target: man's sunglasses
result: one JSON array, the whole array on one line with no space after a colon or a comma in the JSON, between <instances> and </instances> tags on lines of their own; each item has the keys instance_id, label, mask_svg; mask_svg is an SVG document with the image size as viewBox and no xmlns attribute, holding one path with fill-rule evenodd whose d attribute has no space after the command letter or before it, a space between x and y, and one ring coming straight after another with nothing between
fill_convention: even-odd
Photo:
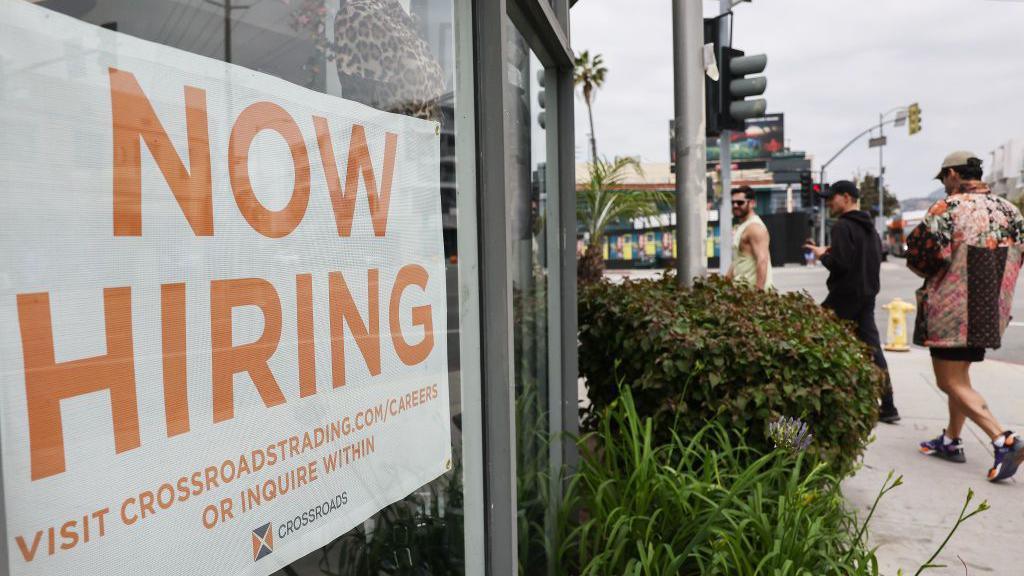
<instances>
[{"instance_id":1,"label":"man's sunglasses","mask_svg":"<svg viewBox=\"0 0 1024 576\"><path fill-rule=\"evenodd\" d=\"M732 205L736 207L741 207L745 205L750 201L747 200L732 200Z\"/></svg>"}]
</instances>

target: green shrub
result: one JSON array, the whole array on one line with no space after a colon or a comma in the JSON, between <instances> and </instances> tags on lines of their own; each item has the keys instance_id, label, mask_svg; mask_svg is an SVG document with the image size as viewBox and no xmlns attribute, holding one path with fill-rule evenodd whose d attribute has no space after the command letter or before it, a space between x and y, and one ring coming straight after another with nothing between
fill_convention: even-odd
<instances>
[{"instance_id":1,"label":"green shrub","mask_svg":"<svg viewBox=\"0 0 1024 576\"><path fill-rule=\"evenodd\" d=\"M654 429L661 442L674 430L683 436L692 435L713 420L733 430L746 431L746 442L761 454L772 448L765 432L768 424L783 415L801 418L814 428L816 439L810 453L830 463L839 475L849 471L865 445L877 418L877 400L883 377L871 362L867 347L855 338L852 328L802 294L764 293L714 277L697 282L691 289L680 288L671 275L663 279L613 284L602 282L581 289L579 301L579 362L581 375L586 377L590 408L584 415L584 429L596 429L601 411L618 397L618 381L630 382L639 415L654 417Z\"/></svg>"},{"instance_id":2,"label":"green shrub","mask_svg":"<svg viewBox=\"0 0 1024 576\"><path fill-rule=\"evenodd\" d=\"M865 542L855 516L845 508L838 481L825 464L811 465L800 450L777 449L762 455L744 443L743 437L715 422L686 439L673 432L668 443L657 443L650 418L640 418L627 388L621 398L605 409L599 429L580 440L582 459L563 499L560 573L590 576L615 574L752 576L756 574L782 574L798 576L878 574L877 559Z\"/></svg>"}]
</instances>

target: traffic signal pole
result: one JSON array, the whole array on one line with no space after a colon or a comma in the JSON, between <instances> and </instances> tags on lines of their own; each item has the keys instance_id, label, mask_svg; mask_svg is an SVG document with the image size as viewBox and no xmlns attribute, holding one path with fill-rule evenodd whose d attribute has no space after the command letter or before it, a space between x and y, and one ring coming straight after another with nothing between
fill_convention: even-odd
<instances>
[{"instance_id":1,"label":"traffic signal pole","mask_svg":"<svg viewBox=\"0 0 1024 576\"><path fill-rule=\"evenodd\" d=\"M884 125L896 123L896 119L882 120L878 125L873 125L868 128L854 137L848 142L826 162L821 165L820 170L820 180L823 192L825 185L825 176L827 167L831 164L844 152L857 141L877 129L880 131ZM822 199L822 208L820 214L820 220L818 238L818 245L824 245L825 241L825 234L824 232L827 215L824 201ZM881 188L879 188L880 197L882 198ZM883 159L880 152L880 164ZM881 175L879 178L879 187L881 184ZM882 206L882 199L878 206Z\"/></svg>"},{"instance_id":2,"label":"traffic signal pole","mask_svg":"<svg viewBox=\"0 0 1024 576\"><path fill-rule=\"evenodd\" d=\"M859 139L875 130L876 126L872 125L871 127L858 134L847 143L826 162L821 165L820 170L820 181L822 188L823 193L826 185L825 176L827 167L832 163L844 152ZM822 247L825 243L825 225L827 217L827 208L824 200L821 200L821 205L818 240L818 245Z\"/></svg>"},{"instance_id":3,"label":"traffic signal pole","mask_svg":"<svg viewBox=\"0 0 1024 576\"><path fill-rule=\"evenodd\" d=\"M719 211L720 244L719 273L724 276L730 270L732 262L732 245L733 241L731 195L731 136L729 130L722 130L719 137L719 146L721 195ZM720 22L719 37L722 44L731 46L731 36L726 18L722 18ZM732 9L732 0L720 0L720 14L724 14Z\"/></svg>"},{"instance_id":4,"label":"traffic signal pole","mask_svg":"<svg viewBox=\"0 0 1024 576\"><path fill-rule=\"evenodd\" d=\"M825 246L825 227L827 215L827 206L825 200L819 197L818 199L819 205L819 225L817 242L818 246ZM828 165L823 165L820 169L820 182L821 192L824 193L826 184L825 179L825 170Z\"/></svg>"},{"instance_id":5,"label":"traffic signal pole","mask_svg":"<svg viewBox=\"0 0 1024 576\"><path fill-rule=\"evenodd\" d=\"M885 229L884 200L884 184L883 186L885 168L884 163L884 150L885 144L883 128L884 124L884 114L879 114L879 135L882 139L882 143L879 147L879 174L876 182L878 194L878 210L877 231L880 237L884 239Z\"/></svg>"},{"instance_id":6,"label":"traffic signal pole","mask_svg":"<svg viewBox=\"0 0 1024 576\"><path fill-rule=\"evenodd\" d=\"M706 136L704 112L703 17L703 2L689 0L672 0L673 36L675 140L676 150L676 206L677 280L684 286L692 285L694 278L705 275L707 263L705 242L707 221L706 178Z\"/></svg>"},{"instance_id":7,"label":"traffic signal pole","mask_svg":"<svg viewBox=\"0 0 1024 576\"><path fill-rule=\"evenodd\" d=\"M884 238L885 230L884 199L884 180L885 176L884 153L885 142L883 128L885 124L884 118L894 112L902 112L906 114L906 119L912 123L908 133L912 135L919 131L920 125L920 109L917 103L907 106L903 106L897 107L879 115L879 136L883 139L879 148L879 174L877 182L878 193L879 235ZM897 124L901 118L898 113L892 123ZM916 127L913 125L916 121Z\"/></svg>"},{"instance_id":8,"label":"traffic signal pole","mask_svg":"<svg viewBox=\"0 0 1024 576\"><path fill-rule=\"evenodd\" d=\"M764 116L768 103L762 98L747 99L764 94L768 80L762 76L753 76L763 72L767 64L767 55L746 55L743 51L731 48L732 31L731 8L738 0L720 0L719 16L704 22L705 42L713 43L720 76L705 80L707 100L705 110L706 129L704 139L718 136L720 154L719 166L722 195L719 207L719 273L727 273L731 267L733 237L731 195L731 131L744 131L748 119ZM701 5L698 1L692 0L693 4ZM716 23L717 29L709 26Z\"/></svg>"},{"instance_id":9,"label":"traffic signal pole","mask_svg":"<svg viewBox=\"0 0 1024 576\"><path fill-rule=\"evenodd\" d=\"M720 160L721 172L720 177L722 190L719 211L720 245L719 272L722 276L729 272L732 262L732 246L733 240L731 194L731 142L730 131L722 130L719 139Z\"/></svg>"}]
</instances>

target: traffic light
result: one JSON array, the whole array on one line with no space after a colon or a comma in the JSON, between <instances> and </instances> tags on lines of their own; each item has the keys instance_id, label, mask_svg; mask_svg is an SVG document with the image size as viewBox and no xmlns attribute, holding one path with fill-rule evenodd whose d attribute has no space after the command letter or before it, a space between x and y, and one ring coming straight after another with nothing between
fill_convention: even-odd
<instances>
[{"instance_id":1,"label":"traffic light","mask_svg":"<svg viewBox=\"0 0 1024 576\"><path fill-rule=\"evenodd\" d=\"M800 182L802 190L809 191L813 185L813 181L812 176L810 171L803 171L800 175Z\"/></svg>"},{"instance_id":2,"label":"traffic light","mask_svg":"<svg viewBox=\"0 0 1024 576\"><path fill-rule=\"evenodd\" d=\"M541 109L536 118L541 129L546 129L546 94L544 89L545 85L545 70L542 69L537 71L537 81L540 88L537 94L539 108Z\"/></svg>"},{"instance_id":3,"label":"traffic light","mask_svg":"<svg viewBox=\"0 0 1024 576\"><path fill-rule=\"evenodd\" d=\"M766 99L760 98L747 100L747 97L762 95L766 91L767 81L764 76L747 77L765 71L767 63L767 56L763 54L747 56L743 51L723 46L720 53L721 76L719 116L718 128L725 130L744 131L746 119L760 117L765 114L767 107Z\"/></svg>"},{"instance_id":4,"label":"traffic light","mask_svg":"<svg viewBox=\"0 0 1024 576\"><path fill-rule=\"evenodd\" d=\"M719 79L715 81L705 75L706 132L708 137L716 137L724 130L745 131L745 119L761 117L766 113L767 105L764 99L746 99L764 93L767 82L764 76L747 77L764 72L768 58L764 55L746 56L743 51L723 46L719 34L721 17L731 16L731 12L721 16L704 20L704 43L714 45L714 51L719 70Z\"/></svg>"},{"instance_id":5,"label":"traffic light","mask_svg":"<svg viewBox=\"0 0 1024 576\"><path fill-rule=\"evenodd\" d=\"M814 186L812 176L809 171L804 171L800 173L801 196L802 206L806 208L807 207L813 206L813 190Z\"/></svg>"},{"instance_id":6,"label":"traffic light","mask_svg":"<svg viewBox=\"0 0 1024 576\"><path fill-rule=\"evenodd\" d=\"M822 191L822 185L815 183L808 188L801 191L802 208L808 212L812 212L818 210L818 208Z\"/></svg>"},{"instance_id":7,"label":"traffic light","mask_svg":"<svg viewBox=\"0 0 1024 576\"><path fill-rule=\"evenodd\" d=\"M907 110L908 116L908 131L909 135L913 135L921 131L921 110L918 104L915 102L909 106Z\"/></svg>"}]
</instances>

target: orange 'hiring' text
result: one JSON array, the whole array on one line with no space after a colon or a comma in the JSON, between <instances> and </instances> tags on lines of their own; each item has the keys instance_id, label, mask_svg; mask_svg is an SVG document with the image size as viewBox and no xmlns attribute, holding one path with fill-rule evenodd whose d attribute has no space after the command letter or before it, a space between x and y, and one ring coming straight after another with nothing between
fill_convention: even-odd
<instances>
[{"instance_id":1,"label":"orange 'hiring' text","mask_svg":"<svg viewBox=\"0 0 1024 576\"><path fill-rule=\"evenodd\" d=\"M131 287L113 287L103 289L106 355L56 362L49 291L16 295L24 362L32 481L65 472L64 434L60 405L61 401L98 391L109 391L115 452L121 453L141 446L136 386ZM142 236L142 141L146 144L195 236L214 236L211 154L205 90L184 86L185 121L188 141L187 169L134 75L111 67L109 71L113 138L113 236ZM244 109L233 124L228 145L228 173L234 200L248 224L263 237L281 238L295 231L305 215L310 193L310 159L300 127L283 107L270 102L257 102ZM282 340L282 307L277 288L264 278L217 279L209 282L212 417L214 424L235 418L234 374L247 372L265 407L286 403L286 398L268 363ZM362 315L341 272L330 272L327 277L332 387L345 386L345 325L349 329L371 376L381 374L381 318L385 315L394 353L408 367L423 362L435 347L431 305L412 306L412 327L423 330L423 337L412 344L403 332L399 312L402 296L413 286L425 292L430 279L427 270L418 264L402 265L390 286L388 309L382 313L380 304L382 289L379 269L367 269L366 314ZM365 186L374 236L385 237L398 141L395 133L384 134L384 156L379 183L372 165L364 126L352 125L343 187L327 119L314 115L313 124L339 237L350 236L360 180ZM186 284L162 284L160 294L164 405L167 437L188 433L191 427L186 370ZM295 179L290 202L281 210L268 210L254 195L248 172L248 154L253 138L263 130L275 131L288 143ZM299 274L295 276L298 382L299 398L317 394L314 337L313 275ZM255 342L235 345L232 333L232 310L245 306L257 306L263 317L263 332Z\"/></svg>"}]
</instances>

